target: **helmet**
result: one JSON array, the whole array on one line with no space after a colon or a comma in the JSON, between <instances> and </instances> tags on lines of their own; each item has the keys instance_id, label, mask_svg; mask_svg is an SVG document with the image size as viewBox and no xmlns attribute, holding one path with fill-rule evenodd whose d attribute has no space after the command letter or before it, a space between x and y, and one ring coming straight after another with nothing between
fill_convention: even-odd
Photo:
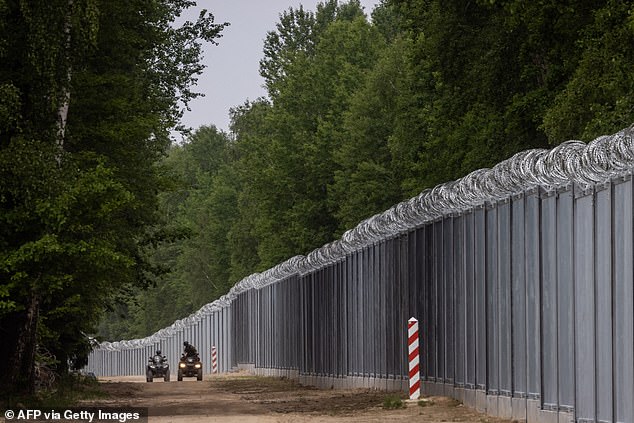
<instances>
[{"instance_id":1,"label":"helmet","mask_svg":"<svg viewBox=\"0 0 634 423\"><path fill-rule=\"evenodd\" d=\"M156 355L161 355L161 350L157 350L156 353Z\"/></svg>"},{"instance_id":2,"label":"helmet","mask_svg":"<svg viewBox=\"0 0 634 423\"><path fill-rule=\"evenodd\" d=\"M189 344L188 341L184 341L183 345L186 346L190 345Z\"/></svg>"}]
</instances>

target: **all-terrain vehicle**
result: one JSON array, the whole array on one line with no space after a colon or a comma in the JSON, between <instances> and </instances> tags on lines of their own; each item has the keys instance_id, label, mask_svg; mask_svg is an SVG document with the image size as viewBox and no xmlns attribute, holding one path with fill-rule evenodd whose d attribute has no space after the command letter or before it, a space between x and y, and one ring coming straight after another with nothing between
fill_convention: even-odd
<instances>
[{"instance_id":1,"label":"all-terrain vehicle","mask_svg":"<svg viewBox=\"0 0 634 423\"><path fill-rule=\"evenodd\" d=\"M165 382L170 381L170 372L169 365L166 360L165 356L160 355L160 352L157 352L157 354L149 358L148 363L146 367L146 378L147 382L152 382L154 377L162 377Z\"/></svg>"},{"instance_id":2,"label":"all-terrain vehicle","mask_svg":"<svg viewBox=\"0 0 634 423\"><path fill-rule=\"evenodd\" d=\"M179 366L178 370L177 379L178 381L182 381L184 377L196 377L199 382L203 379L203 373L202 364L198 355L192 356L187 356L184 353L179 362Z\"/></svg>"}]
</instances>

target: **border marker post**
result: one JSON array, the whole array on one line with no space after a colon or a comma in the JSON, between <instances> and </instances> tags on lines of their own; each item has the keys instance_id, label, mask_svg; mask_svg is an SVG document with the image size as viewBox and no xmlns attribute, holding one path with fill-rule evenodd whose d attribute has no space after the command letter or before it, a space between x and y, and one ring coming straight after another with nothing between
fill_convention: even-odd
<instances>
[{"instance_id":1,"label":"border marker post","mask_svg":"<svg viewBox=\"0 0 634 423\"><path fill-rule=\"evenodd\" d=\"M215 374L218 372L217 369L217 351L216 346L212 346L211 348L212 368L212 373Z\"/></svg>"},{"instance_id":2,"label":"border marker post","mask_svg":"<svg viewBox=\"0 0 634 423\"><path fill-rule=\"evenodd\" d=\"M420 369L419 346L419 329L418 320L413 317L408 320L408 350L409 372L409 396L410 400L415 400L420 398Z\"/></svg>"}]
</instances>

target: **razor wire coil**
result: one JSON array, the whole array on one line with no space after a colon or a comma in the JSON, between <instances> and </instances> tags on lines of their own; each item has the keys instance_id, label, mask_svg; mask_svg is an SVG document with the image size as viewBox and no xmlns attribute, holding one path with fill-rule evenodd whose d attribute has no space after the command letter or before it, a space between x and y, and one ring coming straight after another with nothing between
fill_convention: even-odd
<instances>
[{"instance_id":1,"label":"razor wire coil","mask_svg":"<svg viewBox=\"0 0 634 423\"><path fill-rule=\"evenodd\" d=\"M367 246L395 236L408 230L454 213L460 213L489 202L496 202L538 186L550 191L573 184L586 187L608 181L615 177L631 172L634 167L634 125L615 134L599 137L587 144L575 140L567 141L549 150L533 149L520 152L490 169L478 169L457 180L438 185L365 220L353 228L345 232L341 238L314 250L305 256L295 256L261 273L255 273L244 278L234 285L227 294L186 317L146 338L113 342L100 342L98 349L116 351L146 347L170 337L208 315L228 306L239 294L252 289L259 289L297 274L302 275L325 266Z\"/></svg>"}]
</instances>

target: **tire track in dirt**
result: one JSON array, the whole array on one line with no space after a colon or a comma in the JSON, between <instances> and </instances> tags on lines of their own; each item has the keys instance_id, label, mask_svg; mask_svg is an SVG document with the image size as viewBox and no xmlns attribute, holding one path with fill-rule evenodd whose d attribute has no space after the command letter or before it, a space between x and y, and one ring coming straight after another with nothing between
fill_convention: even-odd
<instances>
[{"instance_id":1,"label":"tire track in dirt","mask_svg":"<svg viewBox=\"0 0 634 423\"><path fill-rule=\"evenodd\" d=\"M463 406L455 400L442 397L432 397L423 408L416 402L405 402L405 407L398 409L383 409L383 401L389 396L396 397L404 394L361 389L349 390L325 390L302 385L284 378L257 377L241 372L220 375L206 375L203 381L188 379L181 382L173 381L169 382L157 381L147 384L143 376L103 378L101 386L108 397L102 399L83 402L83 406L98 407L148 407L150 423L213 422L243 423L338 422L422 422L429 423L452 422L507 423L512 421L490 417Z\"/></svg>"}]
</instances>

